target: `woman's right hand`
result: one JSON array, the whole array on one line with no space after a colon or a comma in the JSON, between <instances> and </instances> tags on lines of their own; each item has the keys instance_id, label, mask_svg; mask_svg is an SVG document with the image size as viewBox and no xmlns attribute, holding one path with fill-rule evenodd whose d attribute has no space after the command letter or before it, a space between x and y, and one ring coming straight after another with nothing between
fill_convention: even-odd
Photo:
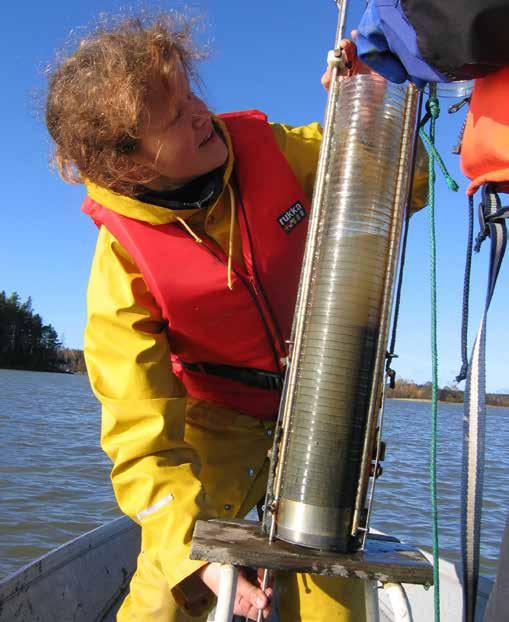
<instances>
[{"instance_id":1,"label":"woman's right hand","mask_svg":"<svg viewBox=\"0 0 509 622\"><path fill-rule=\"evenodd\" d=\"M270 613L270 601L272 597L272 588L268 587L265 592L260 588L262 579L263 570L259 568L256 574L251 580L248 569L241 568L238 577L234 606L234 615L243 616L251 620L257 620L258 610L263 609L263 618L267 619ZM220 575L220 563L210 563L200 569L197 573L210 590L218 594Z\"/></svg>"},{"instance_id":2,"label":"woman's right hand","mask_svg":"<svg viewBox=\"0 0 509 622\"><path fill-rule=\"evenodd\" d=\"M348 75L366 74L377 73L357 58L357 49L355 44L355 40L358 32L354 29L351 34L352 36L352 40L346 39L342 40L338 49L333 51L337 53L338 59L342 54L345 63L349 68ZM321 79L321 83L327 91L329 91L333 68L333 63L329 63L327 69ZM346 76L343 75L339 77L341 79Z\"/></svg>"}]
</instances>

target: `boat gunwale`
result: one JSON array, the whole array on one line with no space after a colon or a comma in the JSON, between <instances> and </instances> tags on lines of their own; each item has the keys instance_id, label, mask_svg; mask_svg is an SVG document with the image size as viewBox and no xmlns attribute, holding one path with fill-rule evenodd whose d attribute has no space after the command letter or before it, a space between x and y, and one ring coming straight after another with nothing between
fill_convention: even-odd
<instances>
[{"instance_id":1,"label":"boat gunwale","mask_svg":"<svg viewBox=\"0 0 509 622\"><path fill-rule=\"evenodd\" d=\"M123 535L133 529L139 529L139 526L126 516L122 516L99 526L74 538L30 562L14 572L0 580L0 602L2 606L12 598L18 595L21 590L27 591L29 587L43 579L48 575L103 545Z\"/></svg>"}]
</instances>

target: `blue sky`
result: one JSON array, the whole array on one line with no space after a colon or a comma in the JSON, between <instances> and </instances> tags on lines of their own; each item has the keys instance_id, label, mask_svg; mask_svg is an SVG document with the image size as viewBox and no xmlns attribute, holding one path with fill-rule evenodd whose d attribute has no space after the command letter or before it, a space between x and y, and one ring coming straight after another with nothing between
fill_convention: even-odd
<instances>
[{"instance_id":1,"label":"blue sky","mask_svg":"<svg viewBox=\"0 0 509 622\"><path fill-rule=\"evenodd\" d=\"M64 44L73 29L89 26L101 12L118 12L125 4L109 0L65 3L37 3L32 0L24 4L9 3L3 10L3 30L0 42L4 97L0 101L4 146L0 155L0 168L2 177L4 226L0 230L0 289L19 292L22 298L32 296L34 308L63 335L68 347L81 347L85 316L86 283L97 234L92 223L78 210L84 195L83 187L65 185L48 167L49 142L42 119L37 117L38 99L32 95L44 88L43 68ZM297 125L323 119L326 97L319 80L324 68L327 51L333 44L338 11L333 0L296 0L290 3L259 0L255 3L236 3L224 0L202 0L187 5L204 14L207 28L200 38L211 42L212 56L201 68L209 107L218 112L250 108L263 109L271 119ZM460 174L458 157L449 155L463 120L463 114L447 115L448 100L444 100L439 125L439 147L461 188L457 196L449 192L439 176L437 216L440 384L450 383L458 369L461 299L466 231L465 181ZM430 358L429 251L427 213L421 212L412 221L401 313L397 368L399 375L421 382L430 378ZM506 270L503 266L488 325L488 390L509 390L507 345L509 328L503 314L508 302ZM471 337L477 328L485 293L487 245L475 259L472 278ZM363 1L350 1L349 25L357 25ZM160 8L180 7L180 3L159 3Z\"/></svg>"}]
</instances>

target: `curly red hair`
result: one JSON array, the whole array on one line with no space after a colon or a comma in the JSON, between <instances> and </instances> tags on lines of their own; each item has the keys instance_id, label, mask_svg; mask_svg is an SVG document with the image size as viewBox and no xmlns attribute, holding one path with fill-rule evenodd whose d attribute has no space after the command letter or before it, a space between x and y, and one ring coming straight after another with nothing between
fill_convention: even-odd
<instances>
[{"instance_id":1,"label":"curly red hair","mask_svg":"<svg viewBox=\"0 0 509 622\"><path fill-rule=\"evenodd\" d=\"M155 77L164 80L171 88L178 73L183 70L188 78L196 78L195 61L205 56L195 45L191 36L195 20L178 13L168 13L145 19L141 17L120 19L111 25L98 27L95 32L82 39L73 53L60 60L52 71L48 72L48 90L45 112L46 125L54 142L53 161L63 179L71 183L90 181L120 194L135 196L142 186L153 180L154 173L128 157L136 149L140 125L143 119L148 85Z\"/></svg>"}]
</instances>

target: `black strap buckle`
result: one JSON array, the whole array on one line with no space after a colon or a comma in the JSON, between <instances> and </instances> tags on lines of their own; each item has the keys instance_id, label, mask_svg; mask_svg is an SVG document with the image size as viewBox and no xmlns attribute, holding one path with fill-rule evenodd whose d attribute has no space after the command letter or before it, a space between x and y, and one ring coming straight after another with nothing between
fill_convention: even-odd
<instances>
[{"instance_id":1,"label":"black strap buckle","mask_svg":"<svg viewBox=\"0 0 509 622\"><path fill-rule=\"evenodd\" d=\"M502 224L509 216L509 207L502 206L500 198L498 194L494 189L492 184L486 184L483 188L482 197L482 201L479 205L478 212L479 228L479 232L475 240L474 247L474 252L479 252L481 246L485 239L490 236L490 229L489 225Z\"/></svg>"},{"instance_id":2,"label":"black strap buckle","mask_svg":"<svg viewBox=\"0 0 509 622\"><path fill-rule=\"evenodd\" d=\"M250 369L246 368L246 372L247 371L252 373L260 379L262 386L261 388L267 388L267 390L277 391L281 391L283 387L283 378L281 374L254 369Z\"/></svg>"},{"instance_id":3,"label":"black strap buckle","mask_svg":"<svg viewBox=\"0 0 509 622\"><path fill-rule=\"evenodd\" d=\"M226 365L209 363L205 362L191 363L178 359L185 370L214 375L236 381L249 386L271 391L282 391L284 379L281 374L253 368L244 368Z\"/></svg>"}]
</instances>

